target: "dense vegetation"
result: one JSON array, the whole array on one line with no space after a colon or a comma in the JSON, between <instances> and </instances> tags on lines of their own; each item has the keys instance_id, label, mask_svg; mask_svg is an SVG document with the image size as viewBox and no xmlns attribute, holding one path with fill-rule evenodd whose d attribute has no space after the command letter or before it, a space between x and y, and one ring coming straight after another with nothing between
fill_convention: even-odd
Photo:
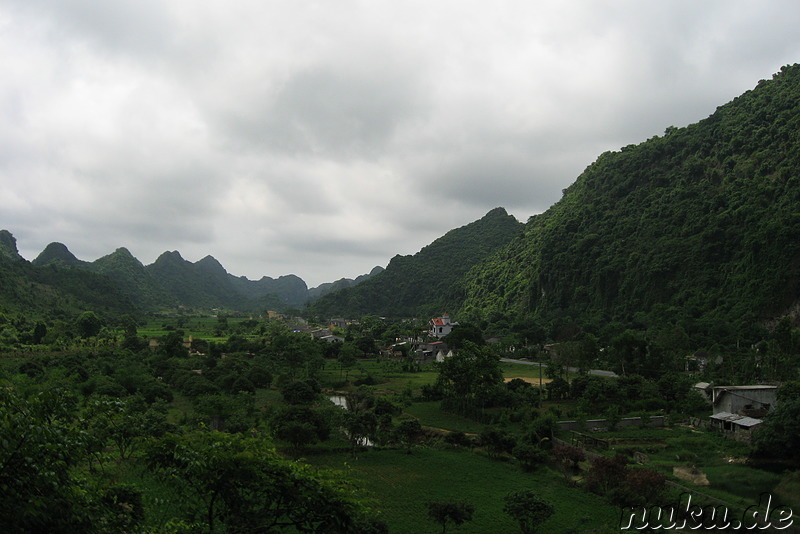
<instances>
[{"instance_id":1,"label":"dense vegetation","mask_svg":"<svg viewBox=\"0 0 800 534\"><path fill-rule=\"evenodd\" d=\"M394 256L386 270L373 278L352 288L332 293L313 303L309 313L321 317L337 316L356 317L367 314L395 317L412 316L439 313L451 286L474 265L507 243L520 232L522 225L502 208L496 208L477 221L450 231L411 256Z\"/></svg>"},{"instance_id":2,"label":"dense vegetation","mask_svg":"<svg viewBox=\"0 0 800 534\"><path fill-rule=\"evenodd\" d=\"M24 314L28 319L46 315L51 318L59 317L71 317L84 310L90 309L98 312L116 316L131 312L135 309L130 299L109 278L97 274L60 268L56 266L40 267L32 265L19 256L13 236L5 230L0 230L0 312L13 312Z\"/></svg>"},{"instance_id":3,"label":"dense vegetation","mask_svg":"<svg viewBox=\"0 0 800 534\"><path fill-rule=\"evenodd\" d=\"M44 312L58 310L70 313L83 309L90 309L113 315L183 309L211 310L219 309L243 312L284 311L302 308L306 303L330 292L357 285L382 271L380 266L354 280L344 278L309 290L303 280L292 274L273 279L265 276L255 281L229 274L217 260L210 256L193 263L183 259L177 251L163 253L153 264L145 266L123 247L92 262L80 261L62 243L51 243L30 263L19 255L14 237L5 229L0 234L0 272L3 282L0 292L0 311L40 315Z\"/></svg>"},{"instance_id":4,"label":"dense vegetation","mask_svg":"<svg viewBox=\"0 0 800 534\"><path fill-rule=\"evenodd\" d=\"M702 346L721 343L727 346L758 342L763 334L758 325L791 311L798 300L800 245L800 94L800 66L794 64L722 107L706 119L685 128L668 128L664 135L602 155L583 173L552 208L528 221L523 235L490 259L475 267L461 282L465 295L460 307L461 314L476 320L502 324L524 315L544 325L578 323L582 329L598 333L609 323L624 327L675 326Z\"/></svg>"},{"instance_id":5,"label":"dense vegetation","mask_svg":"<svg viewBox=\"0 0 800 534\"><path fill-rule=\"evenodd\" d=\"M438 364L425 364L406 352L383 358L372 352L395 338L419 331L419 322L386 323L372 316L339 332L346 341L332 344L295 331L300 325L264 320L200 317L160 318L139 327L130 317L120 328L106 326L94 312L84 312L72 321L6 338L0 364L0 526L4 532L366 532L419 532L435 524L461 532L528 531L536 525L549 532L610 532L619 519L619 508L678 498L666 484L674 467L702 466L715 486L702 490L740 510L755 503L760 489L790 503L796 478L752 465L728 465L728 458L748 456L748 446L674 423L708 412L708 401L691 391L690 385L707 374L669 373L656 380L632 374L611 379L572 371L555 362L545 368L500 361L499 347L465 341L456 355ZM779 407L757 440L752 459L772 456L797 444L796 414L800 381L786 386ZM615 446L589 454L556 438L571 440L570 433L559 433L556 419L607 419L608 432L597 435ZM667 414L667 428L649 428L649 414ZM634 452L648 453L650 465L633 464ZM345 401L346 411L330 403L329 394ZM619 429L624 417L634 417L635 426ZM533 386L543 370L545 388ZM749 484L727 484L727 480L749 480Z\"/></svg>"}]
</instances>

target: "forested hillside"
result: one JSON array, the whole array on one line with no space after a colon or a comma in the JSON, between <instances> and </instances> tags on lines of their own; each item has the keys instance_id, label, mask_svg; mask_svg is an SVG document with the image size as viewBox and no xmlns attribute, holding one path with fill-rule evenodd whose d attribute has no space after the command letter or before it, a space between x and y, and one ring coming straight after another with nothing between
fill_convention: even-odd
<instances>
[{"instance_id":1,"label":"forested hillside","mask_svg":"<svg viewBox=\"0 0 800 534\"><path fill-rule=\"evenodd\" d=\"M794 64L719 109L708 118L684 128L669 127L664 134L614 152L604 153L581 174L552 208L528 221L523 233L500 252L474 268L459 284L464 297L456 302L462 317L503 325L527 320L550 325L553 332L561 325L577 323L585 330L598 331L608 324L643 327L659 323L677 325L692 338L734 343L758 337L752 330L764 322L790 312L797 303L800 256L800 66Z\"/></svg>"},{"instance_id":2,"label":"forested hillside","mask_svg":"<svg viewBox=\"0 0 800 534\"><path fill-rule=\"evenodd\" d=\"M0 313L24 314L28 316L71 317L84 310L94 310L100 313L118 315L132 312L134 307L129 298L122 292L107 277L78 269L66 269L55 266L40 266L32 265L19 255L14 237L7 231L0 229L0 302Z\"/></svg>"},{"instance_id":3,"label":"forested hillside","mask_svg":"<svg viewBox=\"0 0 800 534\"><path fill-rule=\"evenodd\" d=\"M421 313L440 313L439 309L453 284L474 265L514 238L521 231L522 225L502 208L495 208L477 221L450 231L413 255L395 256L384 271L357 286L332 293L321 298L311 306L311 313L323 317L337 315L355 317L367 314L386 316L411 316Z\"/></svg>"},{"instance_id":4,"label":"forested hillside","mask_svg":"<svg viewBox=\"0 0 800 534\"><path fill-rule=\"evenodd\" d=\"M382 268L378 267L354 280L342 279L310 289L300 277L291 274L274 278L264 276L257 281L232 275L210 254L197 262L186 261L178 251L164 252L153 264L145 266L124 247L91 262L80 260L62 243L52 242L30 263L18 253L15 237L6 230L0 230L0 257L3 286L0 290L0 310L40 315L40 311L67 309L72 311L89 309L107 312L112 315L134 311L146 313L179 307L206 310L217 308L247 312L280 311L302 308L306 303L334 290L357 285L380 272Z\"/></svg>"}]
</instances>

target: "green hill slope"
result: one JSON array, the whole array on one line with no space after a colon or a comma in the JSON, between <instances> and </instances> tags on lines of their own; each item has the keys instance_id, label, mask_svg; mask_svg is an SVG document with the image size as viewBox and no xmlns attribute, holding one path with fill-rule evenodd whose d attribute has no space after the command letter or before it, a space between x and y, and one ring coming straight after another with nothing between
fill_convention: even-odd
<instances>
[{"instance_id":1,"label":"green hill slope","mask_svg":"<svg viewBox=\"0 0 800 534\"><path fill-rule=\"evenodd\" d=\"M24 315L28 317L58 317L73 318L82 311L91 310L104 315L118 315L132 312L135 308L129 298L107 277L81 269L59 267L55 264L39 266L31 264L19 255L16 246L16 241L8 231L0 229L0 312Z\"/></svg>"},{"instance_id":2,"label":"green hill slope","mask_svg":"<svg viewBox=\"0 0 800 534\"><path fill-rule=\"evenodd\" d=\"M410 316L422 313L437 313L443 302L443 297L450 292L452 284L477 263L507 243L520 232L522 225L502 208L496 208L477 221L450 231L412 256L395 256L385 270L354 287L348 288L325 295L310 306L311 313L324 317L338 315L353 317L369 314L388 316Z\"/></svg>"},{"instance_id":3,"label":"green hill slope","mask_svg":"<svg viewBox=\"0 0 800 534\"><path fill-rule=\"evenodd\" d=\"M524 317L553 322L576 320L599 329L611 321L681 324L690 335L733 339L746 336L745 331L755 323L787 312L798 300L800 262L800 66L794 64L722 107L706 119L684 128L668 128L664 136L601 155L548 211L529 220L523 234L500 252L474 268L459 284L464 294L457 302L461 316L484 321L496 316L512 320Z\"/></svg>"},{"instance_id":4,"label":"green hill slope","mask_svg":"<svg viewBox=\"0 0 800 534\"><path fill-rule=\"evenodd\" d=\"M126 248L121 247L111 254L99 258L90 264L93 271L106 275L110 279L138 306L144 309L155 309L174 306L178 303L174 296L169 295L162 285L148 273L142 263L136 259Z\"/></svg>"}]
</instances>

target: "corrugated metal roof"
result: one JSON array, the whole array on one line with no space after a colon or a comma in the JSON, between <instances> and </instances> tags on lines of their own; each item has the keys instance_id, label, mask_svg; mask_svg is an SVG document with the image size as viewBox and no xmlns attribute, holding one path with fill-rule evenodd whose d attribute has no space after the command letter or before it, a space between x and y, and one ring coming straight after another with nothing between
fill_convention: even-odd
<instances>
[{"instance_id":1,"label":"corrugated metal roof","mask_svg":"<svg viewBox=\"0 0 800 534\"><path fill-rule=\"evenodd\" d=\"M740 426L749 427L755 426L764 422L760 419L753 418L727 412L720 412L709 417L712 419L726 421L727 421Z\"/></svg>"}]
</instances>

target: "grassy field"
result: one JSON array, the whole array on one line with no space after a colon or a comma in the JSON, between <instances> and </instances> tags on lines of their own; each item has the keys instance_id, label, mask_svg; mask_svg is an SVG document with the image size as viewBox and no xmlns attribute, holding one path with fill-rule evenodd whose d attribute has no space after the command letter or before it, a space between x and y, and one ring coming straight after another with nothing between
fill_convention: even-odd
<instances>
[{"instance_id":1,"label":"grassy field","mask_svg":"<svg viewBox=\"0 0 800 534\"><path fill-rule=\"evenodd\" d=\"M380 510L392 533L416 534L440 531L440 527L426 516L426 502L434 500L463 500L475 505L474 520L451 530L460 534L517 532L519 527L503 510L503 497L510 492L522 489L532 489L556 508L556 514L540 527L540 531L556 533L591 531L606 526L616 526L619 521L619 510L607 504L595 495L567 486L557 474L544 467L534 473L525 473L511 463L494 460L480 454L463 450L426 448L416 449L411 455L399 450L369 450L355 458L343 453L333 453L309 456L307 460L313 465L330 469L344 470L353 481L371 497L374 508Z\"/></svg>"},{"instance_id":2,"label":"grassy field","mask_svg":"<svg viewBox=\"0 0 800 534\"><path fill-rule=\"evenodd\" d=\"M409 393L413 396L420 396L421 386L434 383L438 372L430 365L417 372L402 371L398 362L370 359L362 359L349 369L343 369L334 361L328 361L320 374L320 382L323 388L345 391L358 389L355 382L371 377L373 381L373 387L377 395L400 395Z\"/></svg>"},{"instance_id":3,"label":"grassy field","mask_svg":"<svg viewBox=\"0 0 800 534\"><path fill-rule=\"evenodd\" d=\"M404 414L409 415L419 420L422 425L442 429L453 431L460 431L466 433L480 433L484 426L476 421L454 414L449 413L441 410L439 401L430 401L426 402L415 402L404 409Z\"/></svg>"},{"instance_id":4,"label":"grassy field","mask_svg":"<svg viewBox=\"0 0 800 534\"><path fill-rule=\"evenodd\" d=\"M224 342L231 336L228 332L218 336L219 318L210 317L158 317L152 318L145 324L137 328L138 335L150 338L162 337L170 332L177 330L183 331L186 337L191 336L195 339L200 339L219 343ZM226 318L228 329L235 329L236 325L246 320L245 318Z\"/></svg>"}]
</instances>

